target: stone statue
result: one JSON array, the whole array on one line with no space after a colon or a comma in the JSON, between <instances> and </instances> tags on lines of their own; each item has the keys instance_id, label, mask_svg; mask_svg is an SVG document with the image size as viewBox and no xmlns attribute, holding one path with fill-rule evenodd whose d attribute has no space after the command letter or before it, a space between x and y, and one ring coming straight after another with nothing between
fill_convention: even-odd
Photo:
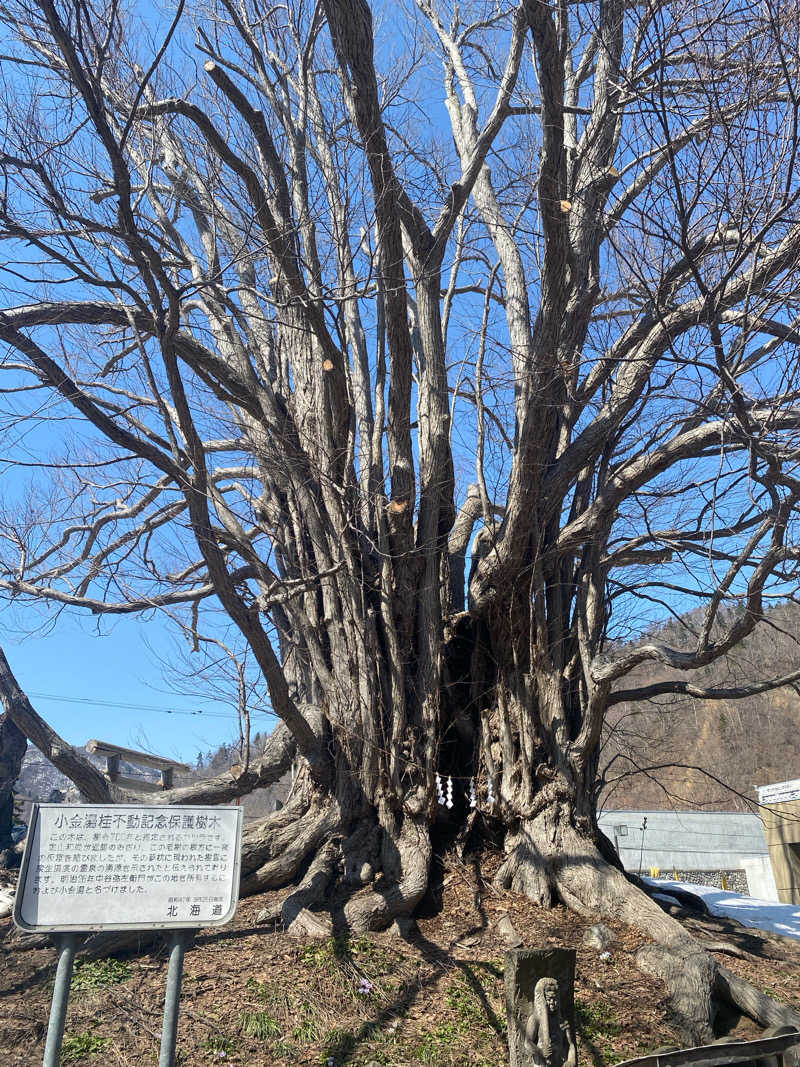
<instances>
[{"instance_id":1,"label":"stone statue","mask_svg":"<svg viewBox=\"0 0 800 1067\"><path fill-rule=\"evenodd\" d=\"M551 977L542 977L534 986L534 1008L526 1023L524 1043L525 1051L531 1058L531 1062L539 1067L576 1067L577 1059L577 1050L569 1021L562 1017L558 981Z\"/></svg>"}]
</instances>

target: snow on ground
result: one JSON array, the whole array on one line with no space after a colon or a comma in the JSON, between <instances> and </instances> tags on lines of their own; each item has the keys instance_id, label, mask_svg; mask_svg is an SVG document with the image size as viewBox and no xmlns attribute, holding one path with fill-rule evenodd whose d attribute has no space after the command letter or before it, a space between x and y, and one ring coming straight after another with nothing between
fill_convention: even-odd
<instances>
[{"instance_id":1,"label":"snow on ground","mask_svg":"<svg viewBox=\"0 0 800 1067\"><path fill-rule=\"evenodd\" d=\"M712 915L729 917L746 926L800 940L800 906L768 901L721 890L715 887L660 879L644 878L643 880L659 889L659 896L666 899L671 888L692 893L702 898ZM670 901L677 902L673 896Z\"/></svg>"}]
</instances>

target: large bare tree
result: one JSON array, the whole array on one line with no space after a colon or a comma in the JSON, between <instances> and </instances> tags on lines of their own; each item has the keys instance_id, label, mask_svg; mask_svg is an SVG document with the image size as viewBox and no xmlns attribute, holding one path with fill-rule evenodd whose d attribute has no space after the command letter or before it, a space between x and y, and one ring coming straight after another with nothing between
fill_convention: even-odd
<instances>
[{"instance_id":1,"label":"large bare tree","mask_svg":"<svg viewBox=\"0 0 800 1067\"><path fill-rule=\"evenodd\" d=\"M678 1005L695 1036L708 1036L712 988L766 1023L785 1016L721 969L622 874L594 819L599 740L608 707L663 692L706 693L691 672L727 654L762 621L766 596L786 596L797 584L798 429L798 9L794 3L737 9L720 1L531 0L465 3L425 0L377 12L364 0L222 1L183 9L136 51L135 12L89 0L6 0L0 211L7 295L0 317L9 431L3 453L36 469L20 503L3 512L2 587L13 600L32 598L99 614L165 611L198 647L218 638L251 657L280 723L265 754L207 789L222 798L267 782L296 757L301 770L289 805L253 834L245 854L245 891L303 881L287 913L325 902L354 929L379 927L415 908L428 882L438 774L460 779L455 814L469 814L462 796L474 778L478 818L502 830L507 855L498 882L533 898L633 922L670 946L642 961L670 979L692 971L694 986ZM623 642L626 625L703 605L691 643ZM43 734L5 670L6 707L23 729ZM635 681L648 661L669 669L655 687ZM767 689L800 677L753 679Z\"/></svg>"}]
</instances>

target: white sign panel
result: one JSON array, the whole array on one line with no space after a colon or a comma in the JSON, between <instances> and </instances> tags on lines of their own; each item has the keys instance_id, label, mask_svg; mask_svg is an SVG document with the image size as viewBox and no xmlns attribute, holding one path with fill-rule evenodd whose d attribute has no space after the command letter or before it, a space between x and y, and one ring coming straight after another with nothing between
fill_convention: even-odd
<instances>
[{"instance_id":1,"label":"white sign panel","mask_svg":"<svg viewBox=\"0 0 800 1067\"><path fill-rule=\"evenodd\" d=\"M196 927L223 924L232 918L238 900L242 811L239 807L43 804L34 806L14 906L14 921L25 930L70 931Z\"/></svg>"},{"instance_id":2,"label":"white sign panel","mask_svg":"<svg viewBox=\"0 0 800 1067\"><path fill-rule=\"evenodd\" d=\"M783 782L762 787L758 787L758 796L760 804L770 804L790 801L800 799L800 779Z\"/></svg>"}]
</instances>

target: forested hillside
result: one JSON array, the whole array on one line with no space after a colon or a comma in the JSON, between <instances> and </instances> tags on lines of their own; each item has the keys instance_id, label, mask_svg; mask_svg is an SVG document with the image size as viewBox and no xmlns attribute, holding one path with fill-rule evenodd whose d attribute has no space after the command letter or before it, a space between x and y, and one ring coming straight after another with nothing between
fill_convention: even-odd
<instances>
[{"instance_id":1,"label":"forested hillside","mask_svg":"<svg viewBox=\"0 0 800 1067\"><path fill-rule=\"evenodd\" d=\"M601 757L603 776L600 804L612 808L657 809L672 806L689 808L740 809L756 800L755 786L800 776L800 693L796 685L737 699L701 700L687 695L655 696L646 702L620 702L609 711ZM797 635L800 625L800 606L786 602L771 609L766 615L767 627L759 628L730 656L693 672L688 683L722 690L761 678L771 678L796 670L800 656ZM697 612L655 628L646 636L646 640L691 648L694 629L701 617ZM637 669L635 685L654 685L670 676L668 672L652 662Z\"/></svg>"}]
</instances>

